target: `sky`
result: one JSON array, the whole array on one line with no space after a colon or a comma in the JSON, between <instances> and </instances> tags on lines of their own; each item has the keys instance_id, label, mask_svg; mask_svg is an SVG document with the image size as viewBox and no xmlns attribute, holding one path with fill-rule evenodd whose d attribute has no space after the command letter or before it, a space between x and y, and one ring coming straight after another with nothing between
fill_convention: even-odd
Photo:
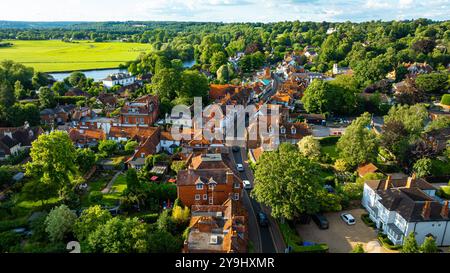
<instances>
[{"instance_id":1,"label":"sky","mask_svg":"<svg viewBox=\"0 0 450 273\"><path fill-rule=\"evenodd\" d=\"M125 21L129 20L148 21L187 21L230 22L270 22L299 20L304 21L328 21L332 22L349 21L357 22L375 20L398 20L424 18L436 20L450 20L450 0L125 0L0 0L4 2L0 9L0 20L21 21Z\"/></svg>"}]
</instances>

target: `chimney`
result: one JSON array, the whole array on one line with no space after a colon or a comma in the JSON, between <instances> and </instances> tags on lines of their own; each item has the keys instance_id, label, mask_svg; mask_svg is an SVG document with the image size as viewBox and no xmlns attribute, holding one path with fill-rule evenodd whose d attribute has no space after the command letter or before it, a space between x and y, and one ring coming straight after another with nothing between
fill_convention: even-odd
<instances>
[{"instance_id":1,"label":"chimney","mask_svg":"<svg viewBox=\"0 0 450 273\"><path fill-rule=\"evenodd\" d=\"M230 172L230 171L226 173L226 183L228 184L232 184L234 180L234 176L233 172Z\"/></svg>"},{"instance_id":2,"label":"chimney","mask_svg":"<svg viewBox=\"0 0 450 273\"><path fill-rule=\"evenodd\" d=\"M391 182L391 176L389 175L386 180L385 183L384 191L385 190L387 190L388 189Z\"/></svg>"},{"instance_id":3,"label":"chimney","mask_svg":"<svg viewBox=\"0 0 450 273\"><path fill-rule=\"evenodd\" d=\"M447 219L449 216L449 202L450 201L446 200L443 205L441 212L441 215L442 217Z\"/></svg>"},{"instance_id":4,"label":"chimney","mask_svg":"<svg viewBox=\"0 0 450 273\"><path fill-rule=\"evenodd\" d=\"M423 207L422 213L422 217L426 220L428 220L430 218L431 210L431 201L426 201Z\"/></svg>"},{"instance_id":5,"label":"chimney","mask_svg":"<svg viewBox=\"0 0 450 273\"><path fill-rule=\"evenodd\" d=\"M413 179L415 179L413 174L413 177L408 177L407 182L405 187L407 188L411 188Z\"/></svg>"}]
</instances>

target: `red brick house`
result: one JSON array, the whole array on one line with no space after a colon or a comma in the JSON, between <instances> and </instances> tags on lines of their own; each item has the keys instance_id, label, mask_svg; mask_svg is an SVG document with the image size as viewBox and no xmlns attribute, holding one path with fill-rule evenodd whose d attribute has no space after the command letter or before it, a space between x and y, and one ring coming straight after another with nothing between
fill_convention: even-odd
<instances>
[{"instance_id":1,"label":"red brick house","mask_svg":"<svg viewBox=\"0 0 450 273\"><path fill-rule=\"evenodd\" d=\"M158 117L159 111L159 104L157 96L147 95L142 97L141 97L132 102L127 102L121 109L119 120L123 126L144 125L150 126L156 122Z\"/></svg>"}]
</instances>

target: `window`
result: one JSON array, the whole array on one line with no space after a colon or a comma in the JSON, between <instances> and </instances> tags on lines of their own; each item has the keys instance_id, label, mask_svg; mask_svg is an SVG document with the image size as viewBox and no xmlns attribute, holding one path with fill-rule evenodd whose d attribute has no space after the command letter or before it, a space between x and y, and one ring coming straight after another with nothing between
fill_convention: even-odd
<instances>
[{"instance_id":1,"label":"window","mask_svg":"<svg viewBox=\"0 0 450 273\"><path fill-rule=\"evenodd\" d=\"M203 195L203 200L208 200L208 195L206 194Z\"/></svg>"},{"instance_id":2,"label":"window","mask_svg":"<svg viewBox=\"0 0 450 273\"><path fill-rule=\"evenodd\" d=\"M291 129L291 134L295 135L296 133L296 129L297 128L293 127Z\"/></svg>"},{"instance_id":3,"label":"window","mask_svg":"<svg viewBox=\"0 0 450 273\"><path fill-rule=\"evenodd\" d=\"M141 158L145 158L145 153L141 153Z\"/></svg>"},{"instance_id":4,"label":"window","mask_svg":"<svg viewBox=\"0 0 450 273\"><path fill-rule=\"evenodd\" d=\"M209 199L209 204L212 205L213 205L213 199L211 196Z\"/></svg>"},{"instance_id":5,"label":"window","mask_svg":"<svg viewBox=\"0 0 450 273\"><path fill-rule=\"evenodd\" d=\"M286 132L286 128L285 127L281 127L281 134L285 134Z\"/></svg>"},{"instance_id":6,"label":"window","mask_svg":"<svg viewBox=\"0 0 450 273\"><path fill-rule=\"evenodd\" d=\"M234 183L234 187L235 189L239 189L240 188L240 184L238 183Z\"/></svg>"},{"instance_id":7,"label":"window","mask_svg":"<svg viewBox=\"0 0 450 273\"><path fill-rule=\"evenodd\" d=\"M215 184L209 184L208 188L209 186L209 189L213 190L215 188Z\"/></svg>"},{"instance_id":8,"label":"window","mask_svg":"<svg viewBox=\"0 0 450 273\"><path fill-rule=\"evenodd\" d=\"M196 194L195 196L195 200L198 201L202 198L201 197L200 194Z\"/></svg>"},{"instance_id":9,"label":"window","mask_svg":"<svg viewBox=\"0 0 450 273\"><path fill-rule=\"evenodd\" d=\"M234 193L234 198L232 198L236 201L239 200L239 193Z\"/></svg>"},{"instance_id":10,"label":"window","mask_svg":"<svg viewBox=\"0 0 450 273\"><path fill-rule=\"evenodd\" d=\"M200 184L196 184L196 189L199 190L203 190L203 184L199 183Z\"/></svg>"}]
</instances>

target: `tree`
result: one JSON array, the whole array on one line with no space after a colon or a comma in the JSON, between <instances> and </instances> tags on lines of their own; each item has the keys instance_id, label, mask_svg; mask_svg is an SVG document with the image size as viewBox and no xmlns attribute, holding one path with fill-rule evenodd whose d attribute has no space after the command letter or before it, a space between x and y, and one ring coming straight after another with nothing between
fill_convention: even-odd
<instances>
[{"instance_id":1,"label":"tree","mask_svg":"<svg viewBox=\"0 0 450 273\"><path fill-rule=\"evenodd\" d=\"M210 72L213 74L215 74L219 68L220 67L225 64L227 63L227 58L224 52L217 52L212 55L211 60Z\"/></svg>"},{"instance_id":2,"label":"tree","mask_svg":"<svg viewBox=\"0 0 450 273\"><path fill-rule=\"evenodd\" d=\"M433 72L435 73L425 74L420 74L415 80L416 86L420 89L429 94L436 94L443 93L447 90L449 89L449 75L448 75L444 73L439 73Z\"/></svg>"},{"instance_id":3,"label":"tree","mask_svg":"<svg viewBox=\"0 0 450 273\"><path fill-rule=\"evenodd\" d=\"M41 87L39 90L39 100L40 106L42 109L47 108L52 108L54 107L56 103L55 98L55 94L52 90L47 87Z\"/></svg>"},{"instance_id":4,"label":"tree","mask_svg":"<svg viewBox=\"0 0 450 273\"><path fill-rule=\"evenodd\" d=\"M85 173L91 169L94 165L96 161L96 157L94 152L90 149L89 148L85 148L85 149L80 148L76 150L76 163L80 168L80 170L84 173Z\"/></svg>"},{"instance_id":5,"label":"tree","mask_svg":"<svg viewBox=\"0 0 450 273\"><path fill-rule=\"evenodd\" d=\"M171 165L171 170L172 170L178 174L179 171L184 169L186 168L186 164L185 161L173 161Z\"/></svg>"},{"instance_id":6,"label":"tree","mask_svg":"<svg viewBox=\"0 0 450 273\"><path fill-rule=\"evenodd\" d=\"M414 232L412 232L405 238L401 252L404 253L419 253L419 246L418 246Z\"/></svg>"},{"instance_id":7,"label":"tree","mask_svg":"<svg viewBox=\"0 0 450 273\"><path fill-rule=\"evenodd\" d=\"M370 114L366 112L351 123L347 128L344 134L337 143L337 147L341 159L345 160L349 165L354 167L361 164L369 162L375 159L377 153L378 145L375 133L369 128L371 120Z\"/></svg>"},{"instance_id":8,"label":"tree","mask_svg":"<svg viewBox=\"0 0 450 273\"><path fill-rule=\"evenodd\" d=\"M135 194L139 191L140 187L141 186L138 178L136 169L132 169L134 168L127 170L126 175L127 191L128 191Z\"/></svg>"},{"instance_id":9,"label":"tree","mask_svg":"<svg viewBox=\"0 0 450 273\"><path fill-rule=\"evenodd\" d=\"M435 41L434 41L430 39L422 39L418 40L413 43L412 43L411 47L415 52L420 53L427 54L431 52L434 48L436 45Z\"/></svg>"},{"instance_id":10,"label":"tree","mask_svg":"<svg viewBox=\"0 0 450 273\"><path fill-rule=\"evenodd\" d=\"M102 209L100 205L96 205L90 207L83 211L80 217L76 221L74 227L74 231L76 238L80 241L85 241L89 236L92 233L99 227L107 223L112 217L109 211Z\"/></svg>"},{"instance_id":11,"label":"tree","mask_svg":"<svg viewBox=\"0 0 450 273\"><path fill-rule=\"evenodd\" d=\"M160 215L156 223L157 226L159 230L163 230L168 231L172 234L175 230L175 224L170 214L170 210L164 210Z\"/></svg>"},{"instance_id":12,"label":"tree","mask_svg":"<svg viewBox=\"0 0 450 273\"><path fill-rule=\"evenodd\" d=\"M54 131L47 134L43 134L39 136L37 140L33 142L30 152L31 160L26 166L26 174L37 179L38 183L36 186L46 190L53 189L59 192L61 197L64 190L70 189L75 177L77 174L77 170L75 162L76 156L76 151L67 133L62 131Z\"/></svg>"},{"instance_id":13,"label":"tree","mask_svg":"<svg viewBox=\"0 0 450 273\"><path fill-rule=\"evenodd\" d=\"M362 244L357 244L352 251L352 253L365 253L364 249Z\"/></svg>"},{"instance_id":14,"label":"tree","mask_svg":"<svg viewBox=\"0 0 450 273\"><path fill-rule=\"evenodd\" d=\"M154 75L152 79L152 88L158 96L160 100L164 99L168 99L169 101L173 100L180 91L182 82L180 73L176 70L171 68L163 68Z\"/></svg>"},{"instance_id":15,"label":"tree","mask_svg":"<svg viewBox=\"0 0 450 273\"><path fill-rule=\"evenodd\" d=\"M60 96L64 96L68 89L65 83L63 82L58 81L54 83L51 89L54 93L59 95Z\"/></svg>"},{"instance_id":16,"label":"tree","mask_svg":"<svg viewBox=\"0 0 450 273\"><path fill-rule=\"evenodd\" d=\"M137 141L131 140L129 140L125 145L124 149L126 150L124 151L130 152L134 152L136 148L139 145Z\"/></svg>"},{"instance_id":17,"label":"tree","mask_svg":"<svg viewBox=\"0 0 450 273\"><path fill-rule=\"evenodd\" d=\"M421 252L424 253L437 253L438 251L438 247L437 247L435 239L431 236L427 236L424 241L422 245L420 247Z\"/></svg>"},{"instance_id":18,"label":"tree","mask_svg":"<svg viewBox=\"0 0 450 273\"><path fill-rule=\"evenodd\" d=\"M98 149L100 153L103 153L107 155L111 155L117 151L118 149L118 143L113 140L101 140L99 143Z\"/></svg>"},{"instance_id":19,"label":"tree","mask_svg":"<svg viewBox=\"0 0 450 273\"><path fill-rule=\"evenodd\" d=\"M98 226L96 230L89 235L87 240L89 248L94 252L99 253L143 253L148 252L148 238L146 225L138 221L138 218L128 218L122 219L118 217L113 217L104 224Z\"/></svg>"},{"instance_id":20,"label":"tree","mask_svg":"<svg viewBox=\"0 0 450 273\"><path fill-rule=\"evenodd\" d=\"M404 128L408 131L409 135L416 136L420 134L425 126L426 121L428 117L428 113L425 107L420 104L410 106L404 105L394 106L390 109L388 115L384 117L385 123L392 121L397 121L401 122L404 126Z\"/></svg>"},{"instance_id":21,"label":"tree","mask_svg":"<svg viewBox=\"0 0 450 273\"><path fill-rule=\"evenodd\" d=\"M391 120L386 122L383 126L384 131L380 138L380 145L398 159L403 160L409 145L409 139L404 136L408 136L408 132L402 122L395 120Z\"/></svg>"},{"instance_id":22,"label":"tree","mask_svg":"<svg viewBox=\"0 0 450 273\"><path fill-rule=\"evenodd\" d=\"M9 84L4 82L0 82L0 106L3 107L7 108L11 106L15 103L16 99L14 92L14 91Z\"/></svg>"},{"instance_id":23,"label":"tree","mask_svg":"<svg viewBox=\"0 0 450 273\"><path fill-rule=\"evenodd\" d=\"M14 93L17 100L20 100L25 98L27 94L27 93L24 87L21 83L20 81L16 81L14 85Z\"/></svg>"},{"instance_id":24,"label":"tree","mask_svg":"<svg viewBox=\"0 0 450 273\"><path fill-rule=\"evenodd\" d=\"M255 178L256 182L252 195L256 200L272 208L272 215L275 217L284 217L288 219L292 219L303 213L313 214L319 211L320 207L319 193L323 190L321 183L321 179L318 170L319 166L299 153L295 146L290 144L282 144L276 151L264 153L261 157L256 167Z\"/></svg>"},{"instance_id":25,"label":"tree","mask_svg":"<svg viewBox=\"0 0 450 273\"><path fill-rule=\"evenodd\" d=\"M46 227L46 231L48 232L50 240L53 242L59 242L63 240L67 235L73 231L73 227L75 223L77 217L75 213L70 210L65 204L60 206L52 209L48 215L45 221Z\"/></svg>"},{"instance_id":26,"label":"tree","mask_svg":"<svg viewBox=\"0 0 450 273\"><path fill-rule=\"evenodd\" d=\"M404 84L398 87L395 95L398 103L412 105L424 101L425 97L424 92L416 86L415 80L411 78L408 78L404 80Z\"/></svg>"},{"instance_id":27,"label":"tree","mask_svg":"<svg viewBox=\"0 0 450 273\"><path fill-rule=\"evenodd\" d=\"M177 93L178 97L188 98L191 100L196 97L206 98L208 94L209 90L209 85L206 76L196 71L187 70L182 72L181 79L181 88L178 94Z\"/></svg>"},{"instance_id":28,"label":"tree","mask_svg":"<svg viewBox=\"0 0 450 273\"><path fill-rule=\"evenodd\" d=\"M148 241L149 247L149 251L152 253L178 253L182 247L182 243L180 239L174 236L170 233L164 230L157 230L149 235L149 243Z\"/></svg>"},{"instance_id":29,"label":"tree","mask_svg":"<svg viewBox=\"0 0 450 273\"><path fill-rule=\"evenodd\" d=\"M446 128L450 127L450 117L448 116L438 116L437 118L430 123L428 125L426 128L426 132L430 132Z\"/></svg>"},{"instance_id":30,"label":"tree","mask_svg":"<svg viewBox=\"0 0 450 273\"><path fill-rule=\"evenodd\" d=\"M441 99L441 104L448 106L450 106L450 94L444 94Z\"/></svg>"},{"instance_id":31,"label":"tree","mask_svg":"<svg viewBox=\"0 0 450 273\"><path fill-rule=\"evenodd\" d=\"M304 156L309 158L312 159L317 159L320 157L321 153L321 147L319 141L313 138L315 137L312 136L307 136L303 138L297 144L300 151Z\"/></svg>"},{"instance_id":32,"label":"tree","mask_svg":"<svg viewBox=\"0 0 450 273\"><path fill-rule=\"evenodd\" d=\"M432 160L428 158L422 158L418 160L417 160L413 167L413 169L418 178L422 178L427 176L431 174L432 164Z\"/></svg>"},{"instance_id":33,"label":"tree","mask_svg":"<svg viewBox=\"0 0 450 273\"><path fill-rule=\"evenodd\" d=\"M174 206L172 210L172 219L178 224L185 224L189 220L190 212L188 207Z\"/></svg>"},{"instance_id":34,"label":"tree","mask_svg":"<svg viewBox=\"0 0 450 273\"><path fill-rule=\"evenodd\" d=\"M41 87L47 87L50 82L50 81L47 74L40 72L35 72L32 78L32 83L33 87L37 89Z\"/></svg>"},{"instance_id":35,"label":"tree","mask_svg":"<svg viewBox=\"0 0 450 273\"><path fill-rule=\"evenodd\" d=\"M228 82L232 79L234 72L233 66L229 64L225 64L221 66L220 67L217 71L216 75L219 82L223 84Z\"/></svg>"},{"instance_id":36,"label":"tree","mask_svg":"<svg viewBox=\"0 0 450 273\"><path fill-rule=\"evenodd\" d=\"M69 84L73 87L82 87L86 81L87 79L84 73L80 72L72 72L68 78L68 80Z\"/></svg>"},{"instance_id":37,"label":"tree","mask_svg":"<svg viewBox=\"0 0 450 273\"><path fill-rule=\"evenodd\" d=\"M360 86L367 86L376 82L383 79L389 71L389 66L385 59L383 55L378 56L372 59L364 59L358 62L356 66L354 67L354 71L355 79L359 82Z\"/></svg>"}]
</instances>

